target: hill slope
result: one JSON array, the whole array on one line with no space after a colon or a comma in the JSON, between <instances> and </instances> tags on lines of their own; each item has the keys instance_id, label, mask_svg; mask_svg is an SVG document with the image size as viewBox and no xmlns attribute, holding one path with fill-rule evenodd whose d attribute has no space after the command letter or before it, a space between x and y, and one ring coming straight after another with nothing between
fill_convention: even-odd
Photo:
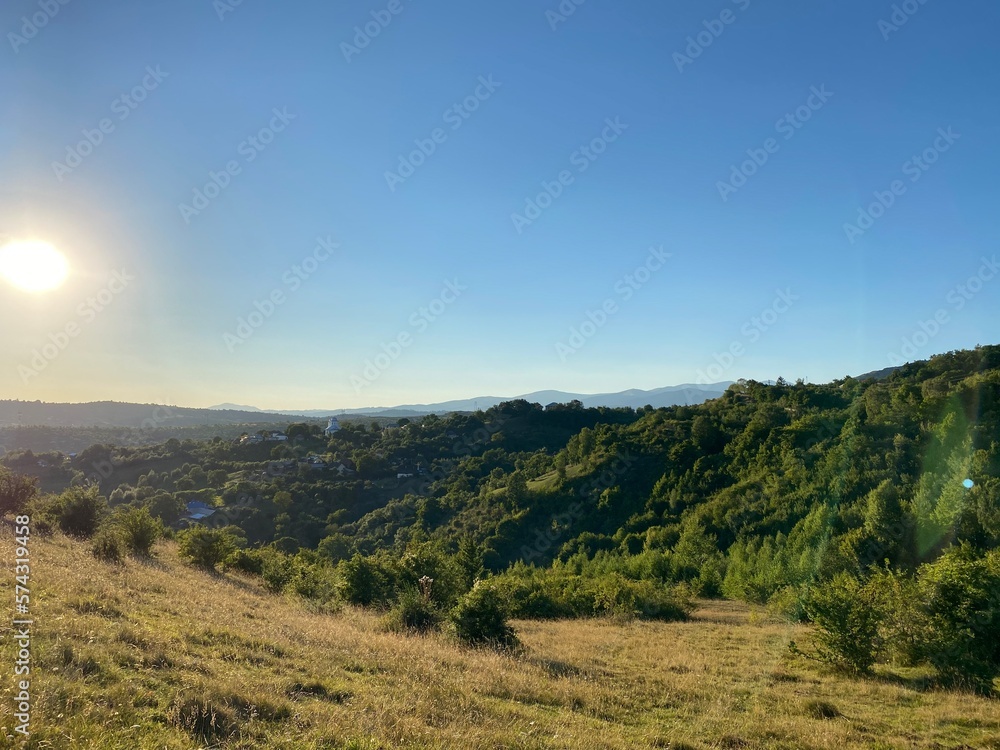
<instances>
[{"instance_id":1,"label":"hill slope","mask_svg":"<svg viewBox=\"0 0 1000 750\"><path fill-rule=\"evenodd\" d=\"M993 701L951 693L923 693L903 674L860 682L817 672L810 663L788 656L788 641L804 637L804 628L771 622L733 603L706 603L690 622L617 624L604 620L516 624L526 650L515 657L462 649L441 636L406 637L380 632L377 615L349 608L338 614L310 613L296 600L264 593L251 579L205 575L181 564L171 543L159 545L157 560L116 567L97 562L78 541L32 538L32 747L86 747L106 750L227 748L307 750L357 748L578 748L944 748L1000 746L1000 726ZM0 533L0 555L13 559L14 541L6 526ZM8 735L13 724L10 700L0 701L0 720ZM11 668L0 670L0 692L14 693ZM0 655L7 666L14 662L12 638L4 638ZM13 600L11 573L2 579L3 601ZM832 707L838 718L817 718Z\"/></svg>"}]
</instances>

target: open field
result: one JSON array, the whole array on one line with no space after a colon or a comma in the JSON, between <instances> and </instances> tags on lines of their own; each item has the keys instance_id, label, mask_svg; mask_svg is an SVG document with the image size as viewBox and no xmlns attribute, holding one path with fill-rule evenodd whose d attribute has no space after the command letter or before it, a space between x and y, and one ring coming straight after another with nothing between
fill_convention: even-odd
<instances>
[{"instance_id":1,"label":"open field","mask_svg":"<svg viewBox=\"0 0 1000 750\"><path fill-rule=\"evenodd\" d=\"M807 641L807 629L774 620L734 602L703 602L691 621L673 624L611 621L517 622L524 652L513 655L467 650L441 636L409 637L383 632L377 614L348 608L336 614L311 613L299 602L264 592L252 580L231 575L212 577L181 564L171 543L158 545L156 561L113 567L94 560L85 544L58 537L31 539L32 736L26 747L139 748L621 748L1000 748L1000 704L965 694L922 690L917 674L885 674L876 679L856 680L836 675L789 653L788 643ZM12 734L15 648L6 614L0 656L0 719L10 746L21 745ZM4 562L0 599L12 615L14 542L6 527L0 537L0 557Z\"/></svg>"}]
</instances>

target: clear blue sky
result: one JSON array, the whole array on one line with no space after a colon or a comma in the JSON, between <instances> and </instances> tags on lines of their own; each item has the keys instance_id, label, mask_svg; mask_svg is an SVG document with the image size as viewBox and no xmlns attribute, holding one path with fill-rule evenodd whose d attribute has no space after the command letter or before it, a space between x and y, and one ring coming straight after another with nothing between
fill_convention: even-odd
<instances>
[{"instance_id":1,"label":"clear blue sky","mask_svg":"<svg viewBox=\"0 0 1000 750\"><path fill-rule=\"evenodd\" d=\"M10 0L0 14L0 240L44 239L66 254L73 271L57 292L30 295L0 283L0 397L76 401L108 399L204 406L226 401L272 408L384 405L553 388L586 393L745 377L826 380L944 351L999 341L1000 277L981 262L1000 253L997 4L930 0L893 30L890 2L801 3L797 0L680 2L586 0L561 21L557 2L299 2L245 0L219 16L231 0L71 1L50 18L37 1ZM180 208L232 161L239 171L198 214ZM272 315L237 344L238 324L276 289L283 294ZM892 205L862 233L845 230L879 191ZM435 151L403 181L387 177L421 140ZM68 153L107 117L100 143L73 168ZM563 174L561 194L537 217L524 206ZM766 161L734 191L719 186L749 157ZM35 355L71 323L79 328L65 347ZM379 34L354 50L356 27L369 23ZM627 280L660 247L670 258ZM134 278L103 293L115 269ZM33 16L47 23L29 39L22 26ZM408 345L375 361L400 334ZM316 243L321 236L339 244L331 254ZM578 150L598 138L593 161ZM978 273L975 293L956 289ZM929 149L933 164L909 161Z\"/></svg>"}]
</instances>

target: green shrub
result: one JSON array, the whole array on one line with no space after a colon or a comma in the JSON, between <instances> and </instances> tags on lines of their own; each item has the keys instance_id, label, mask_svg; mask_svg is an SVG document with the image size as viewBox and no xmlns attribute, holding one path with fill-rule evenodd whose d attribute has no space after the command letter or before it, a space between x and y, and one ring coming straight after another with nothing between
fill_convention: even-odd
<instances>
[{"instance_id":1,"label":"green shrub","mask_svg":"<svg viewBox=\"0 0 1000 750\"><path fill-rule=\"evenodd\" d=\"M512 618L541 619L606 616L622 619L636 618L669 621L686 619L692 608L691 592L687 585L671 585L648 580L632 580L618 573L607 573L599 575L576 575L567 570L556 571L516 566L505 573L493 579L491 585L502 593L509 605Z\"/></svg>"},{"instance_id":2,"label":"green shrub","mask_svg":"<svg viewBox=\"0 0 1000 750\"><path fill-rule=\"evenodd\" d=\"M458 603L450 612L449 617L454 633L459 640L470 645L507 649L519 645L515 630L507 623L508 607L499 592L486 581L479 581L468 593L461 597Z\"/></svg>"},{"instance_id":3,"label":"green shrub","mask_svg":"<svg viewBox=\"0 0 1000 750\"><path fill-rule=\"evenodd\" d=\"M180 555L189 559L196 566L206 570L215 570L217 565L225 561L236 551L240 539L227 529L211 529L201 526L195 526L181 532L177 535Z\"/></svg>"},{"instance_id":4,"label":"green shrub","mask_svg":"<svg viewBox=\"0 0 1000 750\"><path fill-rule=\"evenodd\" d=\"M113 526L104 525L100 528L93 537L91 547L92 554L100 560L112 563L121 563L127 555L127 547L119 530Z\"/></svg>"},{"instance_id":5,"label":"green shrub","mask_svg":"<svg viewBox=\"0 0 1000 750\"><path fill-rule=\"evenodd\" d=\"M123 507L117 509L112 518L113 525L118 529L127 548L134 554L145 557L150 556L153 544L163 536L163 526L161 522L152 516L147 508Z\"/></svg>"},{"instance_id":6,"label":"green shrub","mask_svg":"<svg viewBox=\"0 0 1000 750\"><path fill-rule=\"evenodd\" d=\"M15 474L0 465L0 517L12 513L20 513L35 496L37 491L37 478Z\"/></svg>"},{"instance_id":7,"label":"green shrub","mask_svg":"<svg viewBox=\"0 0 1000 750\"><path fill-rule=\"evenodd\" d=\"M945 684L969 689L986 694L993 693L993 681L1000 673L1000 551L995 550L985 557L978 556L970 547L952 547L936 562L921 567L917 577L918 598L924 618L922 631L918 635L917 654L934 666Z\"/></svg>"},{"instance_id":8,"label":"green shrub","mask_svg":"<svg viewBox=\"0 0 1000 750\"><path fill-rule=\"evenodd\" d=\"M260 550L254 550L238 549L226 560L226 566L249 574L258 576L262 575L265 562Z\"/></svg>"},{"instance_id":9,"label":"green shrub","mask_svg":"<svg viewBox=\"0 0 1000 750\"><path fill-rule=\"evenodd\" d=\"M388 560L374 557L365 557L356 553L350 560L342 561L337 568L340 581L340 592L344 600L350 603L363 606L386 606L395 596L398 573Z\"/></svg>"},{"instance_id":10,"label":"green shrub","mask_svg":"<svg viewBox=\"0 0 1000 750\"><path fill-rule=\"evenodd\" d=\"M337 578L333 566L324 560L309 559L305 552L287 559L291 563L287 568L291 573L289 581L285 586L286 590L305 598L321 602L325 602L337 597Z\"/></svg>"},{"instance_id":11,"label":"green shrub","mask_svg":"<svg viewBox=\"0 0 1000 750\"><path fill-rule=\"evenodd\" d=\"M385 624L388 629L398 632L428 632L438 627L442 620L442 614L435 604L415 588L407 588L400 595L396 603L386 617Z\"/></svg>"},{"instance_id":12,"label":"green shrub","mask_svg":"<svg viewBox=\"0 0 1000 750\"><path fill-rule=\"evenodd\" d=\"M417 589L420 585L420 580L425 577L430 578L433 582L430 587L430 598L440 606L446 609L454 606L460 596L468 590L467 573L462 569L456 556L448 554L432 543L412 544L400 560L400 577L402 585Z\"/></svg>"},{"instance_id":13,"label":"green shrub","mask_svg":"<svg viewBox=\"0 0 1000 750\"><path fill-rule=\"evenodd\" d=\"M43 513L65 534L79 538L89 538L94 535L107 511L106 499L100 495L97 485L89 487L72 487L44 505Z\"/></svg>"},{"instance_id":14,"label":"green shrub","mask_svg":"<svg viewBox=\"0 0 1000 750\"><path fill-rule=\"evenodd\" d=\"M808 592L804 604L806 614L816 627L815 636L818 657L837 667L853 672L868 672L875 661L878 649L878 634L881 621L881 614L870 591L857 579L845 573L840 573L829 582L820 585Z\"/></svg>"}]
</instances>

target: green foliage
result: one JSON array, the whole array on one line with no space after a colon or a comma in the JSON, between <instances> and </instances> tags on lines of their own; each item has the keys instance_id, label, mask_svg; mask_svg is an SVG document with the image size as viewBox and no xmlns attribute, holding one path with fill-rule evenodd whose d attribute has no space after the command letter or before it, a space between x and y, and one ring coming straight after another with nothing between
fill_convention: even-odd
<instances>
[{"instance_id":1,"label":"green foliage","mask_svg":"<svg viewBox=\"0 0 1000 750\"><path fill-rule=\"evenodd\" d=\"M105 524L94 534L91 544L91 553L100 560L111 563L121 563L126 557L128 550L120 531L114 526Z\"/></svg>"},{"instance_id":2,"label":"green foliage","mask_svg":"<svg viewBox=\"0 0 1000 750\"><path fill-rule=\"evenodd\" d=\"M845 573L840 573L832 580L811 590L804 601L805 611L816 627L817 654L822 660L848 671L863 673L868 672L876 660L878 652L878 636L881 623L881 615L871 591L857 579Z\"/></svg>"},{"instance_id":3,"label":"green foliage","mask_svg":"<svg viewBox=\"0 0 1000 750\"><path fill-rule=\"evenodd\" d=\"M285 590L309 600L324 603L328 602L337 596L338 579L334 567L327 560L320 560L314 552L302 551L292 557L290 567L291 577L285 587ZM265 577L269 571L265 568Z\"/></svg>"},{"instance_id":4,"label":"green foliage","mask_svg":"<svg viewBox=\"0 0 1000 750\"><path fill-rule=\"evenodd\" d=\"M20 513L31 499L35 497L37 490L37 482L34 478L14 473L0 466L0 518L11 513Z\"/></svg>"},{"instance_id":5,"label":"green foliage","mask_svg":"<svg viewBox=\"0 0 1000 750\"><path fill-rule=\"evenodd\" d=\"M218 565L226 561L237 549L241 539L228 528L212 529L198 525L185 530L177 534L180 554L191 561L194 565L205 570L214 571Z\"/></svg>"},{"instance_id":6,"label":"green foliage","mask_svg":"<svg viewBox=\"0 0 1000 750\"><path fill-rule=\"evenodd\" d=\"M428 585L430 599L443 608L448 608L454 605L460 595L472 587L466 584L468 573L461 568L458 559L433 542L413 543L399 561L399 572L397 576L396 588L419 588L421 579L432 581Z\"/></svg>"},{"instance_id":7,"label":"green foliage","mask_svg":"<svg viewBox=\"0 0 1000 750\"><path fill-rule=\"evenodd\" d=\"M589 571L582 575L565 566L554 570L534 568L521 565L491 579L491 586L502 593L513 617L527 619L539 619L608 616L626 620L635 618L671 621L685 619L692 608L691 592L689 587L644 580L632 580L615 571L605 572Z\"/></svg>"},{"instance_id":8,"label":"green foliage","mask_svg":"<svg viewBox=\"0 0 1000 750\"><path fill-rule=\"evenodd\" d=\"M73 487L47 502L43 507L42 512L49 520L65 534L80 538L90 538L96 532L107 512L107 504L105 498L101 496L96 485L87 487Z\"/></svg>"},{"instance_id":9,"label":"green foliage","mask_svg":"<svg viewBox=\"0 0 1000 750\"><path fill-rule=\"evenodd\" d=\"M995 550L986 556L979 556L968 546L952 547L935 563L923 566L918 572L917 599L922 620L915 652L935 667L944 683L984 693L993 693L993 680L1000 675L1000 551Z\"/></svg>"},{"instance_id":10,"label":"green foliage","mask_svg":"<svg viewBox=\"0 0 1000 750\"><path fill-rule=\"evenodd\" d=\"M485 573L484 555L483 550L471 537L464 537L460 543L456 559L457 564L463 577L463 583L466 590L471 589L476 581L484 577Z\"/></svg>"},{"instance_id":11,"label":"green foliage","mask_svg":"<svg viewBox=\"0 0 1000 750\"><path fill-rule=\"evenodd\" d=\"M153 545L163 536L163 526L159 519L153 517L147 508L125 507L118 507L110 519L112 525L118 530L125 545L132 554L144 557L150 556Z\"/></svg>"},{"instance_id":12,"label":"green foliage","mask_svg":"<svg viewBox=\"0 0 1000 750\"><path fill-rule=\"evenodd\" d=\"M385 621L386 627L390 630L398 632L416 632L423 633L436 629L444 619L441 611L430 598L426 596L417 589L408 587L401 592L395 604L389 612Z\"/></svg>"},{"instance_id":13,"label":"green foliage","mask_svg":"<svg viewBox=\"0 0 1000 750\"><path fill-rule=\"evenodd\" d=\"M386 606L395 596L399 569L386 558L365 557L356 553L351 559L341 562L337 570L341 582L340 593L344 600L349 603L364 606Z\"/></svg>"},{"instance_id":14,"label":"green foliage","mask_svg":"<svg viewBox=\"0 0 1000 750\"><path fill-rule=\"evenodd\" d=\"M515 632L508 622L509 613L508 606L501 594L487 581L479 581L468 593L463 596L449 614L449 620L455 636L462 642L474 646L484 646L501 649L509 649L518 645L518 640Z\"/></svg>"}]
</instances>

